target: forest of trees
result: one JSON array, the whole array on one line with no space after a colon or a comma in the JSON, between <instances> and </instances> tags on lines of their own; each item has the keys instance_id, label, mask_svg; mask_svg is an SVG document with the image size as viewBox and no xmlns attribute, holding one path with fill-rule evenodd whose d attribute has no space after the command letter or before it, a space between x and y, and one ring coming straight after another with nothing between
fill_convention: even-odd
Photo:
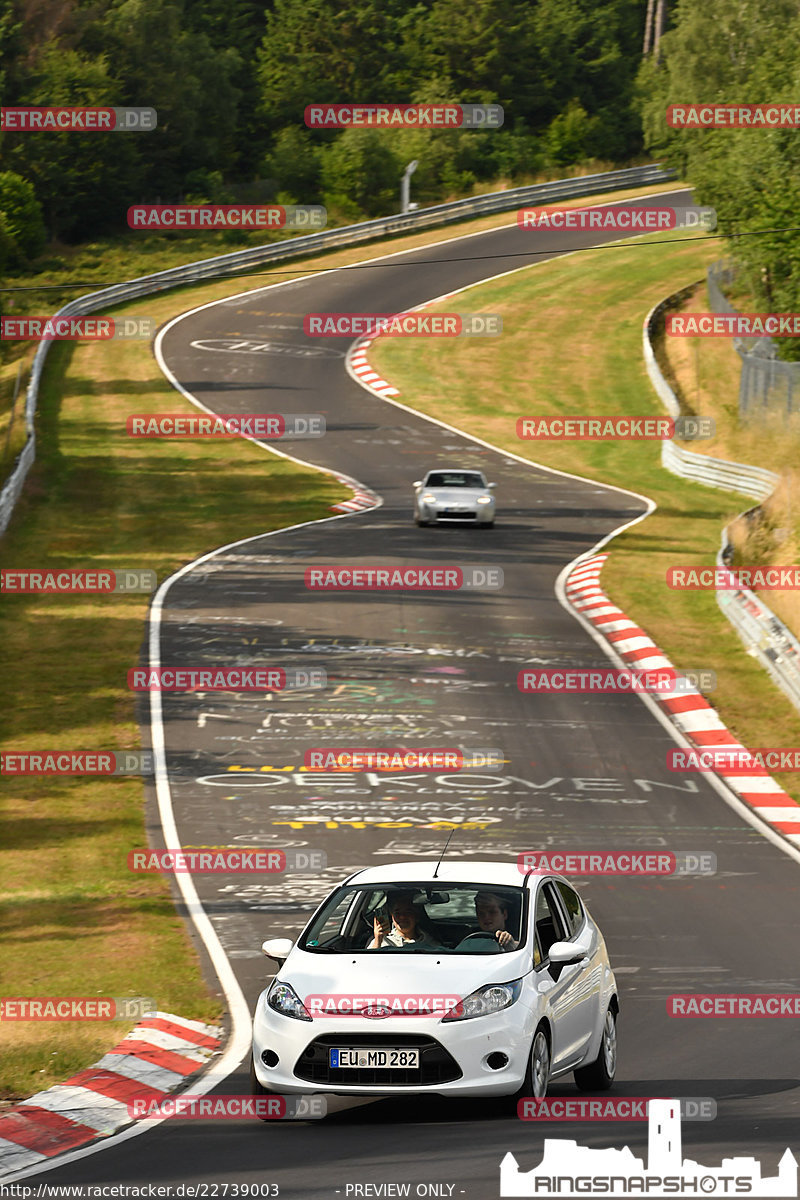
<instances>
[{"instance_id":1,"label":"forest of trees","mask_svg":"<svg viewBox=\"0 0 800 1200\"><path fill-rule=\"evenodd\" d=\"M126 208L136 202L271 200L325 204L338 221L396 212L399 178L408 160L419 159L413 198L423 204L466 193L480 180L510 180L584 161L624 162L642 152L641 122L633 101L645 19L641 0L319 0L43 0L0 0L0 97L4 105L126 105L155 107L159 128L143 134L3 133L0 145L0 254L9 266L30 256L45 237L69 242L124 229ZM506 122L500 131L307 130L302 119L307 103L352 101L416 102L446 100L503 104Z\"/></svg>"},{"instance_id":2,"label":"forest of trees","mask_svg":"<svg viewBox=\"0 0 800 1200\"><path fill-rule=\"evenodd\" d=\"M698 202L716 207L722 232L738 235L731 244L763 309L800 311L800 241L795 230L753 236L752 230L792 228L800 208L799 131L669 130L664 117L669 103L794 101L800 93L800 0L672 0L656 10L667 31L645 59L642 54L647 0L321 0L0 0L0 99L4 105L123 105L155 107L158 130L141 134L3 133L0 137L0 266L8 274L26 268L48 241L74 242L125 231L125 210L134 202L269 201L323 203L338 223L396 212L399 177L411 158L419 160L412 195L422 205L469 193L478 184L520 181L547 170L557 175L576 164L622 165L645 155L672 164L695 189ZM445 100L502 104L506 123L499 131L308 130L303 123L305 105L316 102ZM800 342L781 349L800 357Z\"/></svg>"},{"instance_id":3,"label":"forest of trees","mask_svg":"<svg viewBox=\"0 0 800 1200\"><path fill-rule=\"evenodd\" d=\"M800 130L712 129L680 132L667 129L664 113L668 104L701 102L797 103L800 96L800 0L703 0L677 0L672 16L673 28L663 37L658 65L652 58L642 68L639 84L647 150L657 159L670 163L693 185L697 202L717 208L719 230L732 239L719 253L730 252L744 270L747 287L758 311L800 312ZM778 341L779 357L800 361L800 339Z\"/></svg>"}]
</instances>

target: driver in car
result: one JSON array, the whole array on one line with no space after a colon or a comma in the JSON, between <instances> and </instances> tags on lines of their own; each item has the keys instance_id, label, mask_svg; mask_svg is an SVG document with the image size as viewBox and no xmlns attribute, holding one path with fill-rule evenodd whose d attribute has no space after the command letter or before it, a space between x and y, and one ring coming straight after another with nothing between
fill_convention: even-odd
<instances>
[{"instance_id":1,"label":"driver in car","mask_svg":"<svg viewBox=\"0 0 800 1200\"><path fill-rule=\"evenodd\" d=\"M517 949L519 944L506 929L506 925L508 918L508 910L505 904L496 894L489 892L478 892L475 897L475 904L477 921L481 931L486 933L493 934L503 951L512 951Z\"/></svg>"},{"instance_id":2,"label":"driver in car","mask_svg":"<svg viewBox=\"0 0 800 1200\"><path fill-rule=\"evenodd\" d=\"M437 948L442 944L419 925L420 907L413 903L413 892L398 892L389 898L388 907L392 920L390 929L390 922L376 915L373 921L374 936L366 948L371 949L387 946L401 947L418 943Z\"/></svg>"}]
</instances>

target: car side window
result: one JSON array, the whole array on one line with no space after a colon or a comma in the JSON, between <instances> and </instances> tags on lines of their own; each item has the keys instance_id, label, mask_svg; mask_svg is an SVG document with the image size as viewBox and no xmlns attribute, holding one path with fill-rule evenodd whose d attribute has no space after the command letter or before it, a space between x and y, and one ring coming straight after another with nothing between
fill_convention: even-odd
<instances>
[{"instance_id":1,"label":"car side window","mask_svg":"<svg viewBox=\"0 0 800 1200\"><path fill-rule=\"evenodd\" d=\"M536 933L543 961L549 957L550 948L554 942L563 940L569 935L563 926L557 903L552 892L552 885L548 881L539 890L536 905Z\"/></svg>"},{"instance_id":2,"label":"car side window","mask_svg":"<svg viewBox=\"0 0 800 1200\"><path fill-rule=\"evenodd\" d=\"M576 892L566 884L560 881L555 882L562 900L570 925L570 937L574 937L582 926L584 918L583 906Z\"/></svg>"}]
</instances>

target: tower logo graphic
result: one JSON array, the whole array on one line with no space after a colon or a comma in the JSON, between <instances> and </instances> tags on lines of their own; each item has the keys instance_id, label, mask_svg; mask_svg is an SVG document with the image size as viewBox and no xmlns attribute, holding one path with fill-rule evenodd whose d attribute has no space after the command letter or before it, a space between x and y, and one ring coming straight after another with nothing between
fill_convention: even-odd
<instances>
[{"instance_id":1,"label":"tower logo graphic","mask_svg":"<svg viewBox=\"0 0 800 1200\"><path fill-rule=\"evenodd\" d=\"M789 1147L780 1160L777 1176L762 1178L760 1161L752 1157L725 1158L719 1167L705 1167L691 1159L682 1159L680 1104L677 1099L654 1100L649 1104L648 1153L647 1165L628 1149L593 1149L579 1146L575 1140L545 1139L541 1164L531 1171L521 1172L514 1156L508 1152L500 1164L500 1197L566 1197L580 1195L671 1197L745 1196L778 1198L798 1196L798 1163Z\"/></svg>"}]
</instances>

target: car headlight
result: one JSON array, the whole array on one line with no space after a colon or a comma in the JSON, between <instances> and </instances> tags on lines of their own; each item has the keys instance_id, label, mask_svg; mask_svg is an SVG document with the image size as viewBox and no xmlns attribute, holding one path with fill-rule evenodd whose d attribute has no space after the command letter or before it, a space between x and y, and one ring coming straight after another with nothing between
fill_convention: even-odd
<instances>
[{"instance_id":1,"label":"car headlight","mask_svg":"<svg viewBox=\"0 0 800 1200\"><path fill-rule=\"evenodd\" d=\"M493 497L486 495L488 496L482 496L478 497L477 502L479 504L488 504L493 503Z\"/></svg>"},{"instance_id":2,"label":"car headlight","mask_svg":"<svg viewBox=\"0 0 800 1200\"><path fill-rule=\"evenodd\" d=\"M436 503L437 499L436 495L432 493L428 492L422 494L421 498L424 503Z\"/></svg>"},{"instance_id":3,"label":"car headlight","mask_svg":"<svg viewBox=\"0 0 800 1200\"><path fill-rule=\"evenodd\" d=\"M444 1023L494 1014L512 1005L519 997L522 986L522 978L508 983L486 985L473 992L452 1009L441 1019Z\"/></svg>"},{"instance_id":4,"label":"car headlight","mask_svg":"<svg viewBox=\"0 0 800 1200\"><path fill-rule=\"evenodd\" d=\"M312 1020L303 1003L291 986L276 979L270 987L265 1000L267 1006L282 1015L306 1021Z\"/></svg>"}]
</instances>

